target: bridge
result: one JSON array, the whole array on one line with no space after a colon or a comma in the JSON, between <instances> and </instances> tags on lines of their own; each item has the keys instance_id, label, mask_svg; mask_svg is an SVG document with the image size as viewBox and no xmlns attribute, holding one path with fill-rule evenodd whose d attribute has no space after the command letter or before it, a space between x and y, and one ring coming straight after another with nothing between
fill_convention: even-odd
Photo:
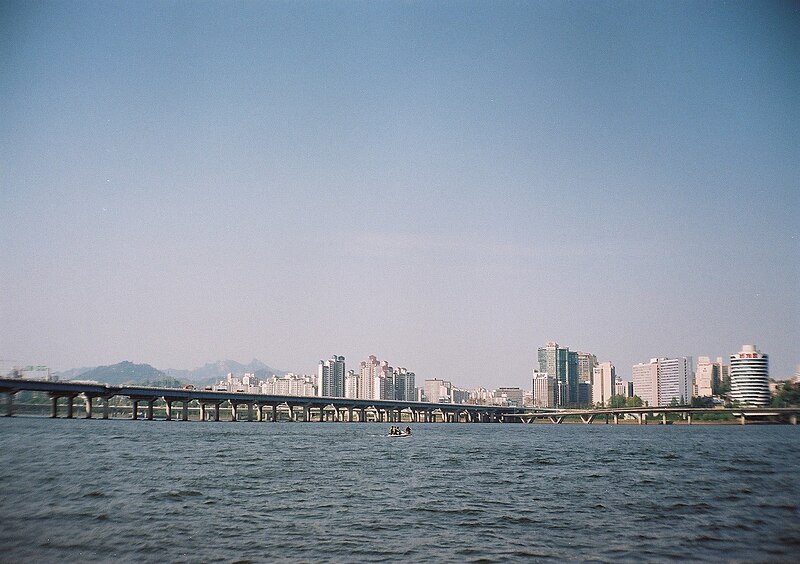
<instances>
[{"instance_id":1,"label":"bridge","mask_svg":"<svg viewBox=\"0 0 800 564\"><path fill-rule=\"evenodd\" d=\"M644 425L648 424L648 420L665 425L671 423L668 417L672 413L680 415L682 420L691 426L694 416L708 414L729 414L743 425L749 420L762 420L770 418L796 425L800 412L800 408L739 407L735 408L702 408L680 407L639 407L637 408L611 408L582 410L562 409L553 409L531 410L505 414L504 418L508 421L517 421L528 424L532 423L538 420L546 420L554 424L559 424L570 418L574 420L579 419L582 423L591 424L599 417L605 419L605 423L619 424L621 418L629 417L634 419L636 423Z\"/></svg>"},{"instance_id":2,"label":"bridge","mask_svg":"<svg viewBox=\"0 0 800 564\"><path fill-rule=\"evenodd\" d=\"M50 397L51 417L59 417L59 404L63 399L66 419L76 415L75 400L82 399L85 418L93 418L95 405L100 405L102 419L110 419L111 398L127 398L129 405L115 408L130 411L130 419L154 420L157 408L164 420L190 421L190 410L198 421L220 421L222 405L230 410L230 421L279 421L282 417L291 421L348 422L360 421L426 423L430 422L531 423L542 421L558 424L568 421L580 421L588 425L603 419L608 423L619 424L621 419L632 419L638 424L658 423L670 424L669 415L678 414L686 424L692 424L695 416L706 414L728 414L742 423L768 418L797 425L800 408L758 408L752 407L724 408L656 407L585 409L545 409L389 400L376 400L324 397L270 395L190 389L131 386L114 386L85 382L57 382L17 379L0 379L0 393L5 394L5 416L12 416L15 410L14 396L23 391L46 393Z\"/></svg>"},{"instance_id":3,"label":"bridge","mask_svg":"<svg viewBox=\"0 0 800 564\"><path fill-rule=\"evenodd\" d=\"M14 396L23 391L46 393L50 397L51 417L59 417L59 402L63 400L66 418L72 418L76 415L75 400L82 399L85 418L93 419L95 406L100 406L102 419L109 419L112 398L127 398L130 404L130 419L154 420L157 408L165 420L190 421L190 406L199 421L219 421L222 405L230 408L230 421L278 421L282 415L290 421L403 422L476 422L487 423L507 421L506 416L520 412L522 408L391 400L376 400L322 397L270 395L202 390L190 388L161 388L138 386L113 386L94 383L40 381L42 380L0 379L0 393L5 394L5 416L12 416L15 412Z\"/></svg>"}]
</instances>

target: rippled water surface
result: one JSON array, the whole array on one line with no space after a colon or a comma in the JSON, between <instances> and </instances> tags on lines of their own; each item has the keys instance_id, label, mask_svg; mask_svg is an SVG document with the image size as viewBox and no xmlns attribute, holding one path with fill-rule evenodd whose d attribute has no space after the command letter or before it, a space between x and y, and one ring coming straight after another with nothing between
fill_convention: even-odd
<instances>
[{"instance_id":1,"label":"rippled water surface","mask_svg":"<svg viewBox=\"0 0 800 564\"><path fill-rule=\"evenodd\" d=\"M387 424L219 423L147 421L57 420L16 417L0 419L0 560L8 562L87 561L169 562L426 560L457 561L593 560L598 561L797 561L800 550L800 426L671 426L439 424L415 425L413 438L386 438Z\"/></svg>"}]
</instances>

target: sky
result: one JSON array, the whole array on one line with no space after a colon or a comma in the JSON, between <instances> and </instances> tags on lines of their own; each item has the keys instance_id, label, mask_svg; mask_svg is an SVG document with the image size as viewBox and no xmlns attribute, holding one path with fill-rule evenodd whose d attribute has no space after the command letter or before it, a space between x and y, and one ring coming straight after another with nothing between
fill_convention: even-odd
<instances>
[{"instance_id":1,"label":"sky","mask_svg":"<svg viewBox=\"0 0 800 564\"><path fill-rule=\"evenodd\" d=\"M314 374L319 360L344 354L351 369L372 354L415 372L418 380L443 377L462 387L530 386L538 348L550 341L611 361L626 380L633 364L664 356L726 357L750 342L769 355L771 377L790 377L800 361L800 6L787 2L469 2L187 2L30 2L0 2L0 366L43 364L57 370L130 361L166 368L194 368L215 360L257 358L277 369Z\"/></svg>"}]
</instances>

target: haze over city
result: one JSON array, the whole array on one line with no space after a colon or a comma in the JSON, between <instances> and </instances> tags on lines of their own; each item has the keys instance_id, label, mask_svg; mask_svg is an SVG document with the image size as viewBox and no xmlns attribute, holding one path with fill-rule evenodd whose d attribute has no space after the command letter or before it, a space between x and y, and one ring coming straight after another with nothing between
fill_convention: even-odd
<instances>
[{"instance_id":1,"label":"haze over city","mask_svg":"<svg viewBox=\"0 0 800 564\"><path fill-rule=\"evenodd\" d=\"M750 342L769 355L771 377L789 377L800 362L800 65L800 12L791 3L341 2L319 3L7 2L0 5L0 321L0 358L62 370L131 360L165 368L193 368L215 360L258 358L277 369L314 373L319 360L342 354L354 365L372 354L414 371L419 379L446 378L462 386L529 386L538 348L549 340L612 361L626 380L633 364L658 356L728 356Z\"/></svg>"}]
</instances>

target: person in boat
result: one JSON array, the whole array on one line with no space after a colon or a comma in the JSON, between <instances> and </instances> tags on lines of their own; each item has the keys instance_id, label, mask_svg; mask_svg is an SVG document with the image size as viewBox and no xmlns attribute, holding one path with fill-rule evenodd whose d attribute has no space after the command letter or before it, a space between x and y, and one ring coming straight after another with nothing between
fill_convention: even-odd
<instances>
[{"instance_id":1,"label":"person in boat","mask_svg":"<svg viewBox=\"0 0 800 564\"><path fill-rule=\"evenodd\" d=\"M407 435L411 435L412 431L410 427L411 426L407 426L405 430L405 434Z\"/></svg>"},{"instance_id":2,"label":"person in boat","mask_svg":"<svg viewBox=\"0 0 800 564\"><path fill-rule=\"evenodd\" d=\"M389 435L393 436L395 435L399 435L399 428L396 426L392 426L390 429Z\"/></svg>"}]
</instances>

